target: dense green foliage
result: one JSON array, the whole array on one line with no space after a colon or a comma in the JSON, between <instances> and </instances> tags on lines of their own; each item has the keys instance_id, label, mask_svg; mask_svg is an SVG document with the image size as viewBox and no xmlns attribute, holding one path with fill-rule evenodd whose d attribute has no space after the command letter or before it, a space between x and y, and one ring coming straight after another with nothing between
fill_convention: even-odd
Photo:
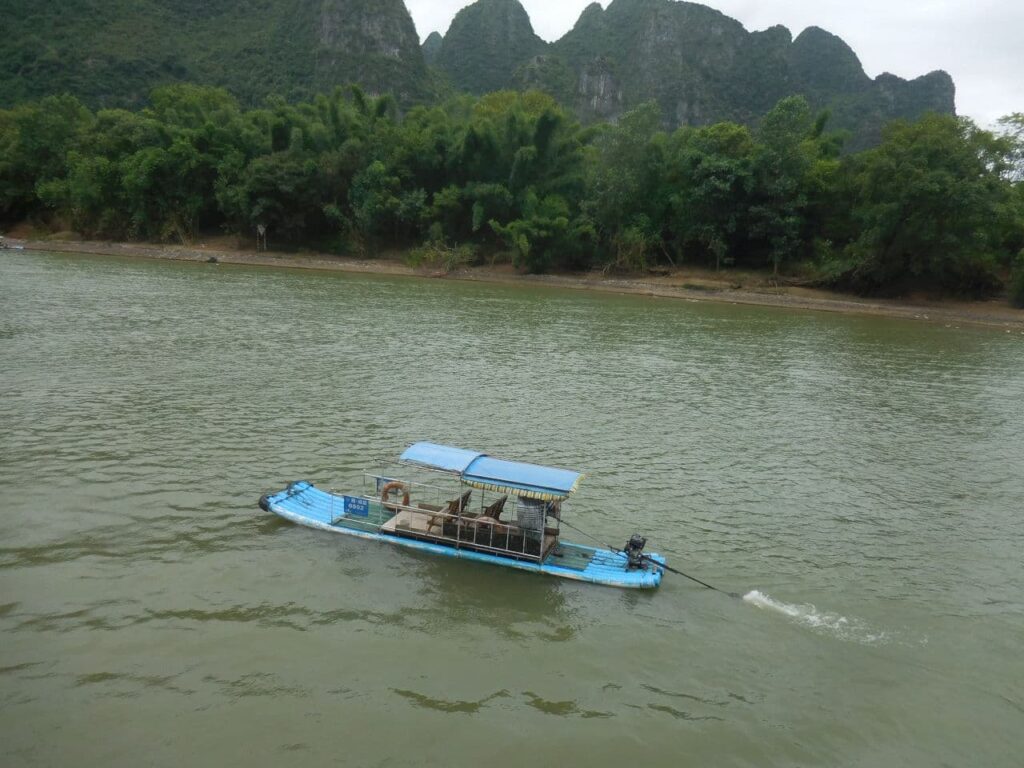
<instances>
[{"instance_id":1,"label":"dense green foliage","mask_svg":"<svg viewBox=\"0 0 1024 768\"><path fill-rule=\"evenodd\" d=\"M413 102L429 96L431 86L415 26L402 0L60 0L56 2L4 0L2 12L4 34L0 54L0 107L50 95L73 93L91 107L140 107L156 86L185 82L222 86L246 104L260 103L269 93L291 100L307 99L340 83L358 82L369 91L392 92L403 102Z\"/></svg>"},{"instance_id":2,"label":"dense green foliage","mask_svg":"<svg viewBox=\"0 0 1024 768\"><path fill-rule=\"evenodd\" d=\"M888 128L882 145L857 157L851 164L851 180L857 205L852 214L858 233L849 250L848 282L862 291L902 290L920 284L982 295L994 286L1003 231L998 223L1010 212L1007 206L1012 191L1000 176L1009 152L1008 144L964 121L957 122L930 115L916 124L896 123Z\"/></svg>"},{"instance_id":3,"label":"dense green foliage","mask_svg":"<svg viewBox=\"0 0 1024 768\"><path fill-rule=\"evenodd\" d=\"M999 122L1005 138L1009 141L1011 146L1008 158L1007 176L1011 181L1019 182L1024 181L1024 113L1015 113L1003 118Z\"/></svg>"},{"instance_id":4,"label":"dense green foliage","mask_svg":"<svg viewBox=\"0 0 1024 768\"><path fill-rule=\"evenodd\" d=\"M633 270L662 265L734 266L817 275L819 280L867 293L898 293L917 289L980 295L996 290L1024 245L1024 186L1015 176L1022 140L1011 132L999 138L964 119L932 115L914 123L893 123L876 149L844 156L841 141L799 96L781 100L755 130L731 122L664 132L658 104L645 104L615 124L585 128L547 94L505 91L400 113L392 99L339 90L298 105L274 100L263 109L245 110L226 91L195 86L169 86L153 92L147 109L89 111L72 97L53 97L0 112L0 219L10 223L29 217L98 237L188 241L202 233L221 230L250 238L259 224L267 227L272 242L370 254L382 248L417 248L417 262L450 268L471 258L507 255L522 270L613 268Z\"/></svg>"}]
</instances>

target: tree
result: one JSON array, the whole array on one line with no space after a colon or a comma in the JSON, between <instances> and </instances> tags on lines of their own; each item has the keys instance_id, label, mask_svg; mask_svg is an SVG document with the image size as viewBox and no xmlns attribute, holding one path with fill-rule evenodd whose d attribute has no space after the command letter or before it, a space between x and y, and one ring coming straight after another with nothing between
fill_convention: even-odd
<instances>
[{"instance_id":1,"label":"tree","mask_svg":"<svg viewBox=\"0 0 1024 768\"><path fill-rule=\"evenodd\" d=\"M661 110L656 102L649 102L625 114L617 125L603 127L595 136L592 149L587 158L587 192L582 207L595 226L600 238L610 248L611 264L628 269L643 268L654 252L662 250L662 232L668 206L666 184L666 136L660 129L662 122Z\"/></svg>"},{"instance_id":2,"label":"tree","mask_svg":"<svg viewBox=\"0 0 1024 768\"><path fill-rule=\"evenodd\" d=\"M695 253L699 259L711 259L719 270L724 260L733 261L738 253L738 242L744 238L743 230L747 221L754 176L757 147L749 129L734 124L724 123L697 130L683 128L674 135L669 175L671 186L675 190L671 195L671 228L683 253Z\"/></svg>"},{"instance_id":3,"label":"tree","mask_svg":"<svg viewBox=\"0 0 1024 768\"><path fill-rule=\"evenodd\" d=\"M1024 251L1017 258L1011 278L1009 294L1011 304L1015 307L1024 309Z\"/></svg>"},{"instance_id":4,"label":"tree","mask_svg":"<svg viewBox=\"0 0 1024 768\"><path fill-rule=\"evenodd\" d=\"M805 97L799 96L783 99L765 117L758 131L759 146L753 166L754 184L750 208L750 233L776 275L785 260L809 255L809 212L811 197L809 188L810 176L817 160L830 152L831 143L823 140L827 116L815 120Z\"/></svg>"},{"instance_id":5,"label":"tree","mask_svg":"<svg viewBox=\"0 0 1024 768\"><path fill-rule=\"evenodd\" d=\"M322 230L324 217L321 181L316 162L300 153L280 152L256 158L244 169L240 180L229 193L225 190L221 194L221 203L224 209L230 212L242 232L253 232L259 224L264 226L273 238L284 242L298 243Z\"/></svg>"},{"instance_id":6,"label":"tree","mask_svg":"<svg viewBox=\"0 0 1024 768\"><path fill-rule=\"evenodd\" d=\"M533 273L545 272L555 267L579 267L578 260L596 240L596 234L591 224L584 218L573 215L569 203L557 194L540 198L531 190L524 199L520 217L506 225L492 220L491 227L513 250L515 255L514 262L516 266Z\"/></svg>"},{"instance_id":7,"label":"tree","mask_svg":"<svg viewBox=\"0 0 1024 768\"><path fill-rule=\"evenodd\" d=\"M152 116L120 110L104 110L78 135L73 149L68 152L65 173L39 184L36 189L42 203L68 217L72 228L87 235L117 238L131 237L134 233L132 202L128 197L123 175L126 158L145 149L165 147L169 139L164 125Z\"/></svg>"},{"instance_id":8,"label":"tree","mask_svg":"<svg viewBox=\"0 0 1024 768\"><path fill-rule=\"evenodd\" d=\"M860 231L846 252L851 260L838 281L863 292L898 293L916 289L943 290L976 295L991 292L999 284L994 272L999 245L995 223L1004 216L1008 187L1001 179L1005 146L989 133L979 129L968 119L931 115L914 124L897 121L886 129L882 145L849 160L853 217Z\"/></svg>"},{"instance_id":9,"label":"tree","mask_svg":"<svg viewBox=\"0 0 1024 768\"><path fill-rule=\"evenodd\" d=\"M76 98L69 96L51 96L34 103L22 105L8 112L0 113L0 221L12 222L20 220L41 208L36 187L65 175L68 152L72 150L79 135L94 120L92 115Z\"/></svg>"},{"instance_id":10,"label":"tree","mask_svg":"<svg viewBox=\"0 0 1024 768\"><path fill-rule=\"evenodd\" d=\"M998 121L1003 137L1007 143L1006 168L1005 175L1007 179L1013 183L1019 183L1024 182L1024 113L1015 113L1004 117Z\"/></svg>"}]
</instances>

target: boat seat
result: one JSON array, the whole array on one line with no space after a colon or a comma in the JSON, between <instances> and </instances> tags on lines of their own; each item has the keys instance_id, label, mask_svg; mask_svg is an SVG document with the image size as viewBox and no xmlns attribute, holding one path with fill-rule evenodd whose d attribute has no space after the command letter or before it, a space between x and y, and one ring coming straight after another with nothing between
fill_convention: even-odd
<instances>
[{"instance_id":1,"label":"boat seat","mask_svg":"<svg viewBox=\"0 0 1024 768\"><path fill-rule=\"evenodd\" d=\"M448 501L446 507L428 510L439 513L430 518L429 527L438 526L443 526L445 521L449 517L460 517L467 507L472 494L472 490L464 492L458 499ZM422 505L420 506L427 507L432 505Z\"/></svg>"},{"instance_id":2,"label":"boat seat","mask_svg":"<svg viewBox=\"0 0 1024 768\"><path fill-rule=\"evenodd\" d=\"M449 514L460 515L467 509L472 494L471 490L462 494L459 499L449 502Z\"/></svg>"},{"instance_id":3,"label":"boat seat","mask_svg":"<svg viewBox=\"0 0 1024 768\"><path fill-rule=\"evenodd\" d=\"M479 516L479 518L490 518L497 522L501 522L500 518L508 498L507 494L488 506Z\"/></svg>"}]
</instances>

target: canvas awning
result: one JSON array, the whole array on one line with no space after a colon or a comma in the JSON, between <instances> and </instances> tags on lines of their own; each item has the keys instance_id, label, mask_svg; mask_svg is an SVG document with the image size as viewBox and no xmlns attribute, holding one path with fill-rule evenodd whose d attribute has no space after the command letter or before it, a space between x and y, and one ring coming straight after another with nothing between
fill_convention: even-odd
<instances>
[{"instance_id":1,"label":"canvas awning","mask_svg":"<svg viewBox=\"0 0 1024 768\"><path fill-rule=\"evenodd\" d=\"M486 455L482 453L424 442L420 442L409 447L400 458L401 462L437 470L461 474L477 459Z\"/></svg>"},{"instance_id":2,"label":"canvas awning","mask_svg":"<svg viewBox=\"0 0 1024 768\"><path fill-rule=\"evenodd\" d=\"M584 476L574 471L518 462L506 461L490 457L483 453L429 443L417 443L404 452L400 460L405 463L458 474L462 482L476 488L502 493L507 493L547 501L561 500L574 493Z\"/></svg>"}]
</instances>

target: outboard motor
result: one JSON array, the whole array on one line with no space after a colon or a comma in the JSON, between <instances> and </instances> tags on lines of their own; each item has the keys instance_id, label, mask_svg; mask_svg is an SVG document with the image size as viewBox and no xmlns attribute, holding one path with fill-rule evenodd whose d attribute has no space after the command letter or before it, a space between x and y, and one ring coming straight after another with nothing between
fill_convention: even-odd
<instances>
[{"instance_id":1,"label":"outboard motor","mask_svg":"<svg viewBox=\"0 0 1024 768\"><path fill-rule=\"evenodd\" d=\"M643 551L648 540L638 534L634 534L630 539L625 547L624 552L628 558L628 570L644 569L644 560Z\"/></svg>"}]
</instances>

